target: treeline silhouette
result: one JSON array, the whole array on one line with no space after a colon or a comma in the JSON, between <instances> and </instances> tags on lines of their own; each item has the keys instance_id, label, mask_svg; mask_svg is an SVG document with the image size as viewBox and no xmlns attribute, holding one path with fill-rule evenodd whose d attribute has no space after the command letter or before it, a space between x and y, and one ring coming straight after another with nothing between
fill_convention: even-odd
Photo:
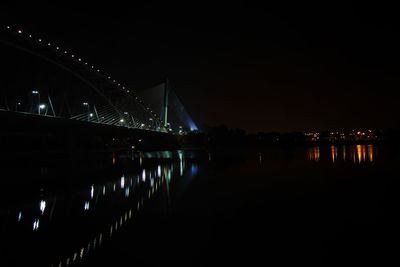
<instances>
[{"instance_id":1,"label":"treeline silhouette","mask_svg":"<svg viewBox=\"0 0 400 267\"><path fill-rule=\"evenodd\" d=\"M380 143L400 146L400 129L373 130L376 138L371 140L329 140L329 135L331 131L320 131L320 140L311 142L303 132L287 132L283 133L275 131L273 132L261 132L254 134L247 134L245 130L237 128L230 128L225 125L211 126L205 125L201 125L198 132L189 134L182 138L182 145L188 147L240 147L253 147L276 146L318 145L337 143Z\"/></svg>"}]
</instances>

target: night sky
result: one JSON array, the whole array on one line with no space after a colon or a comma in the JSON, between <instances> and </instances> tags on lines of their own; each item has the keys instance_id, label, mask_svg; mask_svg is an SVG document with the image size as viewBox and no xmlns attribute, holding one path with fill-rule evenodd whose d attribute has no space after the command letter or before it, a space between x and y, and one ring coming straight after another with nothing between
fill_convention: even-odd
<instances>
[{"instance_id":1,"label":"night sky","mask_svg":"<svg viewBox=\"0 0 400 267\"><path fill-rule=\"evenodd\" d=\"M162 82L168 76L173 88L197 124L224 125L234 128L241 128L250 133L261 131L299 131L308 130L399 127L399 51L400 45L398 15L395 6L346 1L342 4L331 2L323 4L317 2L253 5L235 1L223 4L188 1L178 4L145 1L141 4L134 2L132 6L111 1L84 6L71 3L12 7L2 7L0 11L0 21L2 25L13 25L57 43L85 58L90 62L108 71L112 76L136 90L142 90Z\"/></svg>"}]
</instances>

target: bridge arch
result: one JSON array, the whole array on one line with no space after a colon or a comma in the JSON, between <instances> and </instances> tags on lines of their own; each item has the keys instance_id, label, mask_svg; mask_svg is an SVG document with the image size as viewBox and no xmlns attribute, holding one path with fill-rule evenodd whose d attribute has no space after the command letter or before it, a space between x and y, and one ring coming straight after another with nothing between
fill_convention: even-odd
<instances>
[{"instance_id":1,"label":"bridge arch","mask_svg":"<svg viewBox=\"0 0 400 267\"><path fill-rule=\"evenodd\" d=\"M90 99L84 99L83 95L94 95L82 92L66 92L75 90L73 88L59 92L52 91L51 93L47 90L42 91L34 88L13 88L13 86L2 86L3 93L1 97L3 98L0 107L12 111L36 113L36 109L32 106L38 107L37 114L42 115L51 115L57 117L66 117L73 119L150 130L164 130L157 114L153 111L130 89L103 72L99 69L85 61L79 56L64 49L60 46L27 33L20 29L15 29L9 26L4 26L0 28L0 43L31 55L44 61L68 73L84 84L97 95ZM16 94L25 90L25 94L31 94L29 102L23 105ZM69 112L57 112L54 107L54 101L63 104ZM39 98L36 102L32 100L34 94ZM67 94L73 94L74 96L67 98ZM9 103L9 99L12 99L13 103Z\"/></svg>"}]
</instances>

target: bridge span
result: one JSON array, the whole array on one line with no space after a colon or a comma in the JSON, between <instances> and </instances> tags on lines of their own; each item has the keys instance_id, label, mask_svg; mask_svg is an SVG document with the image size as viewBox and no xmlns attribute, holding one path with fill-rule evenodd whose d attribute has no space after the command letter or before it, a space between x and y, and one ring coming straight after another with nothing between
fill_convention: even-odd
<instances>
[{"instance_id":1,"label":"bridge span","mask_svg":"<svg viewBox=\"0 0 400 267\"><path fill-rule=\"evenodd\" d=\"M155 91L148 90L146 94L130 87L123 82L117 80L105 70L88 62L85 58L57 43L37 35L32 34L20 28L0 25L0 48L2 80L0 82L0 109L34 115L42 115L85 122L143 130L149 135L148 131L182 134L198 129L173 91L169 82L162 83L162 90ZM161 103L151 105L154 99L164 99ZM175 117L177 120L166 119Z\"/></svg>"},{"instance_id":2,"label":"bridge span","mask_svg":"<svg viewBox=\"0 0 400 267\"><path fill-rule=\"evenodd\" d=\"M97 167L109 164L117 151L150 151L179 149L182 138L189 133L196 131L197 127L180 101L168 80L147 90L135 90L123 82L116 79L102 68L88 62L85 58L56 42L16 27L0 25L0 50L2 79L0 81L0 144L3 152L2 156L4 165L13 160L25 159L31 167L25 169L43 172L42 167L66 160L77 166L87 164L88 159L98 158Z\"/></svg>"}]
</instances>

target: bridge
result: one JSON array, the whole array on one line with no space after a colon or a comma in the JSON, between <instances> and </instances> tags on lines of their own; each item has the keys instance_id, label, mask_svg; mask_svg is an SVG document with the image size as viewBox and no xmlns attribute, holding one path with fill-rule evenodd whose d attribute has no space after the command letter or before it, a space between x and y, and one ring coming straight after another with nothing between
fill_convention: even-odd
<instances>
[{"instance_id":1,"label":"bridge","mask_svg":"<svg viewBox=\"0 0 400 267\"><path fill-rule=\"evenodd\" d=\"M89 62L83 57L54 42L27 32L22 29L9 26L0 26L0 45L2 56L2 78L0 102L0 110L19 113L32 116L41 116L72 120L101 125L121 127L149 132L158 132L183 135L191 131L196 131L197 127L174 92L168 80L147 90L138 92L112 76L99 67Z\"/></svg>"},{"instance_id":2,"label":"bridge","mask_svg":"<svg viewBox=\"0 0 400 267\"><path fill-rule=\"evenodd\" d=\"M91 172L95 168L117 164L116 155L122 151L135 154L139 151L151 151L179 149L183 140L189 133L197 131L197 127L180 101L168 80L144 90L137 91L112 76L101 68L89 62L83 57L59 44L11 26L0 26L0 51L2 80L0 78L0 122L1 126L0 137L0 145L3 150L1 162L5 168L18 169L30 177L32 173L49 174L67 161L71 163L71 169L81 172L86 171Z\"/></svg>"}]
</instances>

